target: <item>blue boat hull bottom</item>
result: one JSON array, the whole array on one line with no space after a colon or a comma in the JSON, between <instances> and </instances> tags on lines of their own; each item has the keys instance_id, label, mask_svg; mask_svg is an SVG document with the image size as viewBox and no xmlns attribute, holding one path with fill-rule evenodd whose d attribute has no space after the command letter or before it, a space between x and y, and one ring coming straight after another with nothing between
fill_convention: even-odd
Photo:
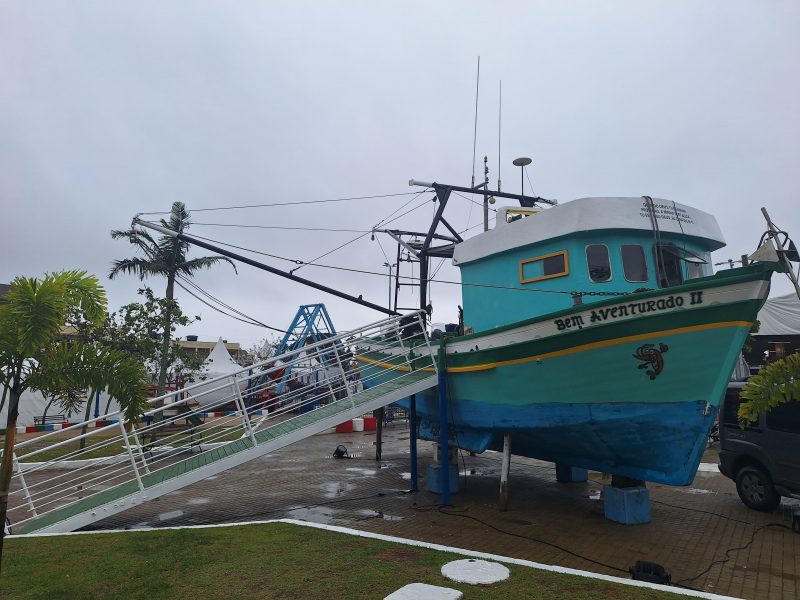
<instances>
[{"instance_id":1,"label":"blue boat hull bottom","mask_svg":"<svg viewBox=\"0 0 800 600\"><path fill-rule=\"evenodd\" d=\"M513 454L639 479L673 485L688 485L692 480L706 446L707 435L717 415L718 408L704 401L654 404L650 403L612 403L606 404L566 403L544 403L519 407L506 407L508 421L528 424L523 428L510 428ZM502 450L503 433L496 430L474 429L459 423L448 427L450 443L470 451ZM418 396L417 410L420 417L418 437L438 442L438 417L432 418L439 406L431 396ZM485 405L460 401L460 409L473 414L486 411ZM651 465L659 465L659 470L653 469Z\"/></svg>"}]
</instances>

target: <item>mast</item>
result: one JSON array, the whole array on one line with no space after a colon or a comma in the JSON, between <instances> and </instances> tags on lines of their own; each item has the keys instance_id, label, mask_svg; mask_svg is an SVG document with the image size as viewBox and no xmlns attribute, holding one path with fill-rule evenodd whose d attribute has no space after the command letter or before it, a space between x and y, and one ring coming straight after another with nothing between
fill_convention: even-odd
<instances>
[{"instance_id":1,"label":"mast","mask_svg":"<svg viewBox=\"0 0 800 600\"><path fill-rule=\"evenodd\" d=\"M439 201L439 205L430 227L420 248L417 252L420 262L420 309L427 310L428 302L427 295L428 275L429 269L428 260L430 256L448 256L445 252L449 250L449 255L452 256L452 247L431 247L433 239L444 237L436 233L439 224L443 224L453 236L454 240L453 245L464 240L453 227L444 219L443 214L451 193L454 191L466 193L483 195L486 203L489 196L519 200L522 207L531 207L539 203L556 205L558 201L527 195L488 190L488 171L485 182L476 187L466 187L419 181L413 179L409 180L409 185L433 188Z\"/></svg>"}]
</instances>

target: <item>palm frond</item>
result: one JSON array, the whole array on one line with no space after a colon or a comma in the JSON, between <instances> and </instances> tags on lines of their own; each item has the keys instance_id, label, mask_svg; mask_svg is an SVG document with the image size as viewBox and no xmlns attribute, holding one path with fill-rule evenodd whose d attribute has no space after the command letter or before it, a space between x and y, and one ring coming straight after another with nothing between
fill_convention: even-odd
<instances>
[{"instance_id":1,"label":"palm frond","mask_svg":"<svg viewBox=\"0 0 800 600\"><path fill-rule=\"evenodd\" d=\"M128 420L137 417L145 405L147 396L146 375L142 364L131 359L123 352L107 347L77 342L70 345L60 344L51 348L41 362L40 369L29 377L29 383L32 388L42 390L64 389L69 386L79 389L106 389L118 402Z\"/></svg>"},{"instance_id":2,"label":"palm frond","mask_svg":"<svg viewBox=\"0 0 800 600\"><path fill-rule=\"evenodd\" d=\"M112 267L109 273L109 278L114 279L119 273L132 274L137 276L142 280L150 276L166 276L167 272L167 267L160 262L155 262L146 258L134 257L135 258L117 260L112 262Z\"/></svg>"},{"instance_id":3,"label":"palm frond","mask_svg":"<svg viewBox=\"0 0 800 600\"><path fill-rule=\"evenodd\" d=\"M205 257L199 257L184 262L176 266L178 271L183 274L191 276L197 271L201 269L206 269L220 262L226 262L234 268L234 271L238 273L236 266L229 258L221 256L209 256Z\"/></svg>"},{"instance_id":4,"label":"palm frond","mask_svg":"<svg viewBox=\"0 0 800 600\"><path fill-rule=\"evenodd\" d=\"M98 324L106 317L107 297L97 277L80 270L73 270L49 275L64 283L68 296L69 302L72 307L79 307L86 317L93 323Z\"/></svg>"}]
</instances>

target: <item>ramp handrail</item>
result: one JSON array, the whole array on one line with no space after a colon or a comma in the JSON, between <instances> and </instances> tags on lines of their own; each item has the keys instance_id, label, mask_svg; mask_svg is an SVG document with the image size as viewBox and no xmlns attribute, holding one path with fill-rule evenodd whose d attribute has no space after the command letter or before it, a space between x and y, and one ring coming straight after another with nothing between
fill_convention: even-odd
<instances>
[{"instance_id":1,"label":"ramp handrail","mask_svg":"<svg viewBox=\"0 0 800 600\"><path fill-rule=\"evenodd\" d=\"M151 400L151 404L164 403L143 412L143 422L124 424L120 410L18 443L14 453L15 470L9 500L9 516L17 528L33 521L55 519L71 511L88 510L110 499L139 493L144 499L157 484L219 457L218 448L231 446L227 453L255 447L290 431L298 431L324 419L334 419L339 412L351 412L386 389L397 389L422 371L436 372L436 364L425 327L424 310L393 317L286 352L235 372L192 385ZM281 373L292 367L285 392L275 393ZM380 360L370 358L379 352ZM184 471L177 467L186 462Z\"/></svg>"}]
</instances>

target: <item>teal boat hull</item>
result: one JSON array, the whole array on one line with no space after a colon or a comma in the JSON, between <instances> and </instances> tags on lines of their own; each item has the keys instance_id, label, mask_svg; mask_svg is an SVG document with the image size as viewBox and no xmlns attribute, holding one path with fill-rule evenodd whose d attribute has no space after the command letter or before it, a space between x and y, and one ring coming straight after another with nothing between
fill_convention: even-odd
<instances>
[{"instance_id":1,"label":"teal boat hull","mask_svg":"<svg viewBox=\"0 0 800 600\"><path fill-rule=\"evenodd\" d=\"M759 264L670 289L633 294L559 312L482 333L442 340L446 353L450 445L477 452L501 448L504 433L511 433L514 454L671 485L687 485L693 478L706 445L707 438L743 344L769 288L770 268ZM438 442L439 403L437 390L417 396L418 436ZM419 368L433 368L420 362ZM379 353L372 358L380 363Z\"/></svg>"}]
</instances>

